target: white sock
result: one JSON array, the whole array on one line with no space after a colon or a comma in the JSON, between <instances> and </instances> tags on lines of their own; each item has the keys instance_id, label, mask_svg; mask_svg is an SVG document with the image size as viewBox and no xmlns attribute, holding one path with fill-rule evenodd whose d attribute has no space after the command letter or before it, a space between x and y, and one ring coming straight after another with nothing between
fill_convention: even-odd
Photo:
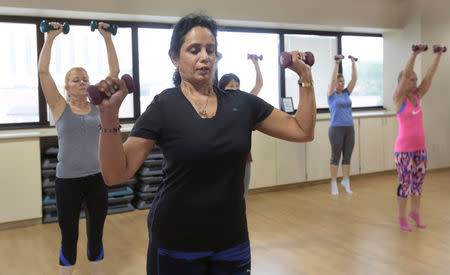
<instances>
[{"instance_id":1,"label":"white sock","mask_svg":"<svg viewBox=\"0 0 450 275\"><path fill-rule=\"evenodd\" d=\"M65 266L59 265L59 274L62 275L71 275L74 269L74 268L73 264L72 266Z\"/></svg>"},{"instance_id":2,"label":"white sock","mask_svg":"<svg viewBox=\"0 0 450 275\"><path fill-rule=\"evenodd\" d=\"M331 183L331 194L334 195L338 195L339 193L337 185L336 180L332 180Z\"/></svg>"},{"instance_id":3,"label":"white sock","mask_svg":"<svg viewBox=\"0 0 450 275\"><path fill-rule=\"evenodd\" d=\"M345 187L347 193L351 194L353 193L351 189L350 188L350 180L348 179L342 179L341 184L344 188Z\"/></svg>"},{"instance_id":4,"label":"white sock","mask_svg":"<svg viewBox=\"0 0 450 275\"><path fill-rule=\"evenodd\" d=\"M91 270L91 274L94 275L103 275L105 274L103 266L103 260L99 260L101 261L90 261Z\"/></svg>"}]
</instances>

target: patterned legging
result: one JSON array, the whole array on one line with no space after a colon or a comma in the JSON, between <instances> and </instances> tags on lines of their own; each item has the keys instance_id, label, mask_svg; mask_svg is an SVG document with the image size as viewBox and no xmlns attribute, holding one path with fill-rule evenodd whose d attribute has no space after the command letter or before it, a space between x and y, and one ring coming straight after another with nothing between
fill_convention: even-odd
<instances>
[{"instance_id":1,"label":"patterned legging","mask_svg":"<svg viewBox=\"0 0 450 275\"><path fill-rule=\"evenodd\" d=\"M405 198L410 194L418 196L422 194L422 187L424 180L426 172L427 164L427 154L426 150L419 150L421 151L407 152L395 152L395 161L398 173L398 177L400 183L397 190L397 196Z\"/></svg>"}]
</instances>

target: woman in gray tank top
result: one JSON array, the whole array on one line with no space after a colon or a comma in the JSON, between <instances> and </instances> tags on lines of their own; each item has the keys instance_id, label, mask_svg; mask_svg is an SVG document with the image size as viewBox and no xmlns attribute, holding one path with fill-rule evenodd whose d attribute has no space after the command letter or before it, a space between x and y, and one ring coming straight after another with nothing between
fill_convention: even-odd
<instances>
[{"instance_id":1,"label":"woman in gray tank top","mask_svg":"<svg viewBox=\"0 0 450 275\"><path fill-rule=\"evenodd\" d=\"M59 274L72 274L76 260L78 233L78 223L82 202L85 201L87 209L86 213L88 242L87 252L91 267L92 274L104 274L102 261L104 253L102 242L103 227L107 212L108 199L106 186L101 175L98 157L99 126L100 120L98 109L87 100L87 88L89 84L89 78L85 69L80 67L73 68L68 71L65 78L65 87L67 94L67 99L60 94L49 70L52 44L54 40L63 30L61 24L54 22L49 23L56 30L50 30L48 34L40 54L38 67L40 80L43 92L54 119L58 136L59 151L56 178L56 195L58 219L62 238L59 256ZM100 21L98 29L105 41L110 72L108 76L117 78L119 71L118 60L110 33L105 31L110 25Z\"/></svg>"}]
</instances>

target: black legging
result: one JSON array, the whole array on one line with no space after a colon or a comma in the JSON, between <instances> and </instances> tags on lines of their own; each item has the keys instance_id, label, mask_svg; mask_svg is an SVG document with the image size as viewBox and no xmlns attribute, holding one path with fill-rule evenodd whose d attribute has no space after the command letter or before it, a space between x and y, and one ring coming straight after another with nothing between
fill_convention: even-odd
<instances>
[{"instance_id":1,"label":"black legging","mask_svg":"<svg viewBox=\"0 0 450 275\"><path fill-rule=\"evenodd\" d=\"M107 214L108 200L108 189L103 180L102 175L99 173L94 175L78 178L72 178L68 179L60 178L56 178L56 199L58 219L62 237L60 255L59 259L60 265L67 266L74 265L76 261L79 219L83 199L86 203L86 217L87 235L88 241L87 248L88 260L93 261L103 260L103 251L102 238L104 222Z\"/></svg>"},{"instance_id":2,"label":"black legging","mask_svg":"<svg viewBox=\"0 0 450 275\"><path fill-rule=\"evenodd\" d=\"M329 139L330 141L332 154L330 164L338 166L340 158L342 153L343 156L342 165L349 165L350 163L352 152L354 147L355 139L354 126L343 126L341 127L329 127Z\"/></svg>"}]
</instances>

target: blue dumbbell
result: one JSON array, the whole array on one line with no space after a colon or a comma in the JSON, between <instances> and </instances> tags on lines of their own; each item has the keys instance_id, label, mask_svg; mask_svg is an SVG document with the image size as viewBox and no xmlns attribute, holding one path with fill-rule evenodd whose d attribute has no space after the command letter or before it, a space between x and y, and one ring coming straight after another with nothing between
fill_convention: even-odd
<instances>
[{"instance_id":1,"label":"blue dumbbell","mask_svg":"<svg viewBox=\"0 0 450 275\"><path fill-rule=\"evenodd\" d=\"M112 35L116 35L118 27L116 24L112 24L114 25L111 25L107 28L102 28L106 31L111 32ZM91 31L94 32L97 28L98 30L98 22L93 20L90 24Z\"/></svg>"},{"instance_id":2,"label":"blue dumbbell","mask_svg":"<svg viewBox=\"0 0 450 275\"><path fill-rule=\"evenodd\" d=\"M45 20L43 20L40 24L40 29L42 33L47 32L51 30L57 30ZM69 33L70 29L70 28L69 24L64 22L62 25L63 30L63 34L65 34Z\"/></svg>"}]
</instances>

